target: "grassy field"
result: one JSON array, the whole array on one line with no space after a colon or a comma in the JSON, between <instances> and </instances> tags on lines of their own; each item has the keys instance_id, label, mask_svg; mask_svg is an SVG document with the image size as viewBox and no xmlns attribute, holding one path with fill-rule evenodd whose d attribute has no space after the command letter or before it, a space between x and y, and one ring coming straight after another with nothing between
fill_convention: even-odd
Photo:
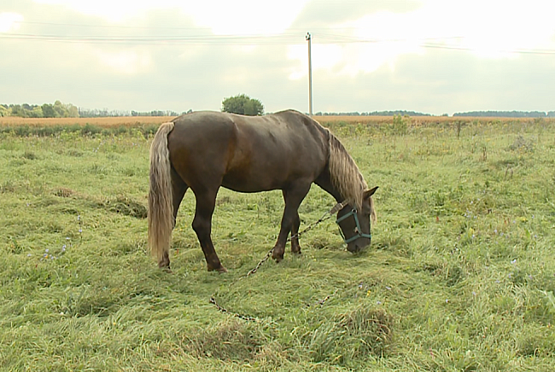
<instances>
[{"instance_id":1,"label":"grassy field","mask_svg":"<svg viewBox=\"0 0 555 372\"><path fill-rule=\"evenodd\" d=\"M209 273L191 227L194 197L189 192L183 202L173 240L172 273L161 272L146 250L146 198L148 191L148 149L156 125L166 120L125 118L105 124L87 121L31 123L0 121L0 370L5 371L252 371L361 371L555 371L555 122L546 120L429 119L395 117L367 121L344 118L320 118L341 139L358 164L370 186L379 185L375 198L379 221L373 228L373 246L357 256L346 252L334 222L327 221L300 238L304 255L295 258L288 251L282 263L267 262L256 275L240 280L266 254L275 241L283 205L280 191L247 195L221 190L214 218L213 239L227 274ZM315 185L299 210L303 226L313 222L334 204L332 198ZM208 300L212 294L229 310L257 318L253 323L218 311Z\"/></svg>"}]
</instances>

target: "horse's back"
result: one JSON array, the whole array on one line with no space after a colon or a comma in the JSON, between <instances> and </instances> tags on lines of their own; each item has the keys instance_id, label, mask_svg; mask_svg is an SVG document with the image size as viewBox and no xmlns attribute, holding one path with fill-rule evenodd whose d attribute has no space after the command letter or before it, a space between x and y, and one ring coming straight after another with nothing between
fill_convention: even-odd
<instances>
[{"instance_id":1,"label":"horse's back","mask_svg":"<svg viewBox=\"0 0 555 372\"><path fill-rule=\"evenodd\" d=\"M308 117L295 111L284 111L275 114L258 117L253 117L214 112L201 112L184 115L174 119L175 127L168 139L173 166L188 184L202 176L214 183L219 176L219 183L225 187L239 191L251 192L282 188L298 178L316 178L327 162L327 137L325 129Z\"/></svg>"}]
</instances>

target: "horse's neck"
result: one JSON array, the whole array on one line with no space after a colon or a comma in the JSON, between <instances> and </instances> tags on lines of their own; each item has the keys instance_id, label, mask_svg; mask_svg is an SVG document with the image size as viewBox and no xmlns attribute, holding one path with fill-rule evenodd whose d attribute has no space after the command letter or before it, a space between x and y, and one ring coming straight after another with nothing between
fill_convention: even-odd
<instances>
[{"instance_id":1,"label":"horse's neck","mask_svg":"<svg viewBox=\"0 0 555 372\"><path fill-rule=\"evenodd\" d=\"M329 173L330 172L326 171L321 174L315 181L315 183L319 186L325 191L329 193L337 202L342 202L344 199L337 188L334 186Z\"/></svg>"}]
</instances>

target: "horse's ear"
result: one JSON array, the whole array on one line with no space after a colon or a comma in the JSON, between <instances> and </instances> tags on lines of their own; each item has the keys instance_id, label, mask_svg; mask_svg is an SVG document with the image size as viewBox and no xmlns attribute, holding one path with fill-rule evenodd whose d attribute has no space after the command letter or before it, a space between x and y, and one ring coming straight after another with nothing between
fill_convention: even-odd
<instances>
[{"instance_id":1,"label":"horse's ear","mask_svg":"<svg viewBox=\"0 0 555 372\"><path fill-rule=\"evenodd\" d=\"M372 196L376 191L378 188L378 186L377 186L373 188L365 191L363 195L363 199L366 200Z\"/></svg>"}]
</instances>

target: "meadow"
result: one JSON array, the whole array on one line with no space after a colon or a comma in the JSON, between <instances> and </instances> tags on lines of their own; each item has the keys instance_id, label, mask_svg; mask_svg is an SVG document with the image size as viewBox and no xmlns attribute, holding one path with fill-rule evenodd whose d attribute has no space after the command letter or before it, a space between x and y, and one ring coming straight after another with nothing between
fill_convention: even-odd
<instances>
[{"instance_id":1,"label":"meadow","mask_svg":"<svg viewBox=\"0 0 555 372\"><path fill-rule=\"evenodd\" d=\"M372 228L372 246L360 254L348 254L332 218L301 236L302 256L293 256L288 249L282 263L266 262L255 275L243 278L260 261L276 240L283 204L280 191L245 195L221 189L211 230L217 251L228 274L209 272L191 225L195 198L190 191L184 198L173 235L172 272L160 271L147 249L148 149L157 125L168 118L120 118L99 122L83 119L19 122L0 117L0 370L5 371L450 371L555 371L555 120L531 120L448 118L398 118L318 118L343 141L371 186L381 186L374 197L379 221ZM303 228L321 217L335 202L315 185L299 209ZM208 299L213 295L228 311L255 318L252 322L218 310Z\"/></svg>"}]
</instances>

